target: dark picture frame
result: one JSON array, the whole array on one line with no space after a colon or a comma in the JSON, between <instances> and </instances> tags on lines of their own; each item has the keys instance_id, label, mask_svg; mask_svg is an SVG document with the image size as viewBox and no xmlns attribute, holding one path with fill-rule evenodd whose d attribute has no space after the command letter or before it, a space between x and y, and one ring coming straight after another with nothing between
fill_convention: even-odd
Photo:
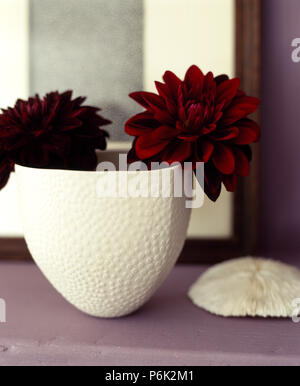
<instances>
[{"instance_id":1,"label":"dark picture frame","mask_svg":"<svg viewBox=\"0 0 300 386\"><path fill-rule=\"evenodd\" d=\"M180 263L212 263L219 262L234 257L255 254L257 242L258 204L258 184L259 162L259 147L256 143L253 147L253 157L251 175L248 179L241 180L234 196L234 211L233 216L234 228L232 237L225 239L188 239L179 260ZM241 87L250 95L260 97L260 72L261 54L261 0L235 0L236 16L236 74L241 80ZM30 260L31 257L23 238L0 238L0 259L11 260ZM259 120L258 112L254 118Z\"/></svg>"},{"instance_id":2,"label":"dark picture frame","mask_svg":"<svg viewBox=\"0 0 300 386\"><path fill-rule=\"evenodd\" d=\"M233 230L233 234L231 238L227 239L191 239L187 240L179 261L181 263L217 263L233 257L244 256L256 253L257 247L258 211L258 190L259 168L259 144L252 145L253 157L250 177L239 181L238 187L234 197ZM241 80L241 88L250 95L260 97L261 73L261 0L235 0L236 26L236 48L235 52L236 56L235 62L236 74ZM253 118L259 121L259 113L255 113Z\"/></svg>"}]
</instances>

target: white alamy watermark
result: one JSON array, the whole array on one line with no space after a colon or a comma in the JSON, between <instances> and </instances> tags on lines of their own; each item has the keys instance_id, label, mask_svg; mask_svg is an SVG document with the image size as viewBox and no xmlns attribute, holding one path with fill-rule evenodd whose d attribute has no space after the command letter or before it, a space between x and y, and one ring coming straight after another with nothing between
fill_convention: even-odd
<instances>
[{"instance_id":1,"label":"white alamy watermark","mask_svg":"<svg viewBox=\"0 0 300 386\"><path fill-rule=\"evenodd\" d=\"M6 323L6 304L5 300L0 298L0 323Z\"/></svg>"},{"instance_id":2,"label":"white alamy watermark","mask_svg":"<svg viewBox=\"0 0 300 386\"><path fill-rule=\"evenodd\" d=\"M100 163L97 168L97 172L114 172L112 173L100 173L97 185L97 196L103 198L126 198L130 197L135 198L144 197L142 198L173 197L182 197L186 198L186 208L199 208L203 206L204 200L204 163L198 162L193 170L193 162L186 162L182 165L178 162L171 164L164 162L152 162L149 169L146 164L140 161L127 165L127 154L119 154L118 167L114 163L107 161Z\"/></svg>"},{"instance_id":3,"label":"white alamy watermark","mask_svg":"<svg viewBox=\"0 0 300 386\"><path fill-rule=\"evenodd\" d=\"M292 311L293 309L292 316L292 321L295 323L299 323L300 321L300 298L297 298L292 301Z\"/></svg>"},{"instance_id":4,"label":"white alamy watermark","mask_svg":"<svg viewBox=\"0 0 300 386\"><path fill-rule=\"evenodd\" d=\"M300 63L300 38L297 38L293 39L291 46L295 48L294 49L292 52L292 61L295 63Z\"/></svg>"}]
</instances>

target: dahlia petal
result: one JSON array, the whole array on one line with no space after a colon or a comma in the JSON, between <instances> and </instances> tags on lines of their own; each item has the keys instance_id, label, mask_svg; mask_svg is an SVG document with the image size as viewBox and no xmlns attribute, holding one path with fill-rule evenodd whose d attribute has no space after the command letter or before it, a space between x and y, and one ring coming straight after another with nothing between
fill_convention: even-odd
<instances>
[{"instance_id":1,"label":"dahlia petal","mask_svg":"<svg viewBox=\"0 0 300 386\"><path fill-rule=\"evenodd\" d=\"M71 101L73 92L72 90L68 90L59 95L59 93L58 92L54 93L58 98L59 96L61 100L65 102L67 102ZM46 99L49 95L51 94L47 94Z\"/></svg>"},{"instance_id":2,"label":"dahlia petal","mask_svg":"<svg viewBox=\"0 0 300 386\"><path fill-rule=\"evenodd\" d=\"M155 119L163 124L170 125L175 125L175 121L173 117L171 116L169 112L165 110L153 109L154 111L154 115L153 113L154 119Z\"/></svg>"},{"instance_id":3,"label":"dahlia petal","mask_svg":"<svg viewBox=\"0 0 300 386\"><path fill-rule=\"evenodd\" d=\"M173 143L171 142L165 149L162 153L162 160L171 164L175 162L181 162L185 161L190 157L191 153L192 147L191 143L182 141L174 141Z\"/></svg>"},{"instance_id":4,"label":"dahlia petal","mask_svg":"<svg viewBox=\"0 0 300 386\"><path fill-rule=\"evenodd\" d=\"M96 152L93 150L88 149L84 148L82 149L83 153L84 154L80 154L78 147L77 149L78 144L76 144L76 145L72 151L73 157L66 161L68 164L68 168L75 170L95 170L97 166L97 161L98 163Z\"/></svg>"},{"instance_id":5,"label":"dahlia petal","mask_svg":"<svg viewBox=\"0 0 300 386\"><path fill-rule=\"evenodd\" d=\"M204 189L206 194L209 198L211 200L214 202L217 200L221 192L221 178L220 174L210 162L204 165L205 170L204 177Z\"/></svg>"},{"instance_id":6,"label":"dahlia petal","mask_svg":"<svg viewBox=\"0 0 300 386\"><path fill-rule=\"evenodd\" d=\"M57 126L61 132L73 130L76 128L80 127L82 125L82 121L79 119L75 119L69 118L71 119L62 119L62 121ZM44 127L46 127L50 124L51 120L49 122L48 118L47 120L44 124Z\"/></svg>"},{"instance_id":7,"label":"dahlia petal","mask_svg":"<svg viewBox=\"0 0 300 386\"><path fill-rule=\"evenodd\" d=\"M226 126L230 125L246 117L256 111L260 102L259 99L252 97L245 96L243 97L237 98L225 112L221 120L221 123Z\"/></svg>"},{"instance_id":8,"label":"dahlia petal","mask_svg":"<svg viewBox=\"0 0 300 386\"><path fill-rule=\"evenodd\" d=\"M150 158L156 155L162 151L169 143L170 142L166 140L162 140L154 138L153 137L152 133L148 134L146 134L137 138L136 144L135 147L136 153L140 160L141 159L145 159Z\"/></svg>"},{"instance_id":9,"label":"dahlia petal","mask_svg":"<svg viewBox=\"0 0 300 386\"><path fill-rule=\"evenodd\" d=\"M130 93L129 96L131 98L136 102L142 106L143 107L147 109L149 107L147 102L144 99L142 95L144 93L140 92L132 92L134 93Z\"/></svg>"},{"instance_id":10,"label":"dahlia petal","mask_svg":"<svg viewBox=\"0 0 300 386\"><path fill-rule=\"evenodd\" d=\"M66 153L67 154L68 154L70 149L71 144L71 140L69 136L57 134L52 136L49 142L41 145L43 150L49 152L49 153L53 152L59 154L63 159Z\"/></svg>"},{"instance_id":11,"label":"dahlia petal","mask_svg":"<svg viewBox=\"0 0 300 386\"><path fill-rule=\"evenodd\" d=\"M145 92L130 93L130 97L140 104L153 114L154 119L158 120L159 122L167 124L171 124L175 123L174 120L166 108L166 104L163 98L153 93Z\"/></svg>"},{"instance_id":12,"label":"dahlia petal","mask_svg":"<svg viewBox=\"0 0 300 386\"><path fill-rule=\"evenodd\" d=\"M9 179L11 171L13 170L13 165L10 161L5 159L0 163L0 189L4 188L6 185Z\"/></svg>"},{"instance_id":13,"label":"dahlia petal","mask_svg":"<svg viewBox=\"0 0 300 386\"><path fill-rule=\"evenodd\" d=\"M25 147L23 147L19 150L16 162L24 166L29 165L32 167L36 167L43 168L49 165L49 148L45 147L43 143L39 142L34 142L36 143L30 143Z\"/></svg>"},{"instance_id":14,"label":"dahlia petal","mask_svg":"<svg viewBox=\"0 0 300 386\"><path fill-rule=\"evenodd\" d=\"M241 105L244 107L242 107L247 113L247 115L254 113L258 108L260 103L260 101L258 98L245 96L244 97L238 98L234 103L241 106Z\"/></svg>"},{"instance_id":15,"label":"dahlia petal","mask_svg":"<svg viewBox=\"0 0 300 386\"><path fill-rule=\"evenodd\" d=\"M188 123L189 128L193 130L198 128L199 127L202 120L202 108L201 104L193 104L189 107L188 112Z\"/></svg>"},{"instance_id":16,"label":"dahlia petal","mask_svg":"<svg viewBox=\"0 0 300 386\"><path fill-rule=\"evenodd\" d=\"M164 100L159 96L156 94L150 92L146 92L140 91L142 92L135 92L128 95L138 103L147 109L152 106L159 107L157 108L164 109L165 107Z\"/></svg>"},{"instance_id":17,"label":"dahlia petal","mask_svg":"<svg viewBox=\"0 0 300 386\"><path fill-rule=\"evenodd\" d=\"M240 89L237 91L237 95L236 96L237 98L246 96L246 93Z\"/></svg>"},{"instance_id":18,"label":"dahlia petal","mask_svg":"<svg viewBox=\"0 0 300 386\"><path fill-rule=\"evenodd\" d=\"M170 114L174 116L176 116L177 110L177 105L172 94L167 85L160 82L155 82L156 87L159 94L164 100L167 108Z\"/></svg>"},{"instance_id":19,"label":"dahlia petal","mask_svg":"<svg viewBox=\"0 0 300 386\"><path fill-rule=\"evenodd\" d=\"M229 79L229 77L227 75L223 74L221 75L220 75L216 77L214 78L216 79L214 79L217 85L218 86L225 81Z\"/></svg>"},{"instance_id":20,"label":"dahlia petal","mask_svg":"<svg viewBox=\"0 0 300 386\"><path fill-rule=\"evenodd\" d=\"M199 135L183 134L179 135L178 134L178 138L185 141L190 142L194 142L199 139Z\"/></svg>"},{"instance_id":21,"label":"dahlia petal","mask_svg":"<svg viewBox=\"0 0 300 386\"><path fill-rule=\"evenodd\" d=\"M128 135L135 136L139 136L144 134L149 133L158 127L159 127L160 123L154 119L152 114L147 112L143 112L143 113L138 114L129 119L125 124L125 131Z\"/></svg>"},{"instance_id":22,"label":"dahlia petal","mask_svg":"<svg viewBox=\"0 0 300 386\"><path fill-rule=\"evenodd\" d=\"M223 129L217 130L216 130L209 136L216 141L223 141L230 140L234 138L237 138L239 134L239 129L236 127L231 127Z\"/></svg>"},{"instance_id":23,"label":"dahlia petal","mask_svg":"<svg viewBox=\"0 0 300 386\"><path fill-rule=\"evenodd\" d=\"M2 144L2 146L5 151L5 152L16 151L26 146L30 140L29 138L23 135L16 135L15 137L14 133L9 139Z\"/></svg>"},{"instance_id":24,"label":"dahlia petal","mask_svg":"<svg viewBox=\"0 0 300 386\"><path fill-rule=\"evenodd\" d=\"M234 150L235 162L235 172L239 175L243 177L247 177L250 173L250 165L248 160L245 154L239 149L235 148Z\"/></svg>"},{"instance_id":25,"label":"dahlia petal","mask_svg":"<svg viewBox=\"0 0 300 386\"><path fill-rule=\"evenodd\" d=\"M158 91L159 95L165 99L170 99L172 98L172 94L169 88L166 84L156 81L155 83L157 91Z\"/></svg>"},{"instance_id":26,"label":"dahlia petal","mask_svg":"<svg viewBox=\"0 0 300 386\"><path fill-rule=\"evenodd\" d=\"M97 126L104 126L112 124L112 121L109 120L99 116L97 118L100 120L97 122ZM108 135L109 137L109 134Z\"/></svg>"},{"instance_id":27,"label":"dahlia petal","mask_svg":"<svg viewBox=\"0 0 300 386\"><path fill-rule=\"evenodd\" d=\"M252 160L252 150L250 146L251 145L242 145L244 146L239 146L239 149L244 153L250 163Z\"/></svg>"},{"instance_id":28,"label":"dahlia petal","mask_svg":"<svg viewBox=\"0 0 300 386\"><path fill-rule=\"evenodd\" d=\"M236 103L241 104L243 104L251 106L256 105L257 107L260 103L260 99L256 97L249 96L243 95L245 96L242 96L236 100Z\"/></svg>"},{"instance_id":29,"label":"dahlia petal","mask_svg":"<svg viewBox=\"0 0 300 386\"><path fill-rule=\"evenodd\" d=\"M215 131L216 127L216 124L213 123L205 127L203 127L201 131L203 135L206 135Z\"/></svg>"},{"instance_id":30,"label":"dahlia petal","mask_svg":"<svg viewBox=\"0 0 300 386\"><path fill-rule=\"evenodd\" d=\"M165 109L165 106L164 99L158 95L153 93L147 92L143 92L142 94L143 98L146 102L148 105L148 106L160 109Z\"/></svg>"},{"instance_id":31,"label":"dahlia petal","mask_svg":"<svg viewBox=\"0 0 300 386\"><path fill-rule=\"evenodd\" d=\"M178 89L178 116L181 121L184 122L187 120L187 116L184 105L183 91L183 87L181 84Z\"/></svg>"},{"instance_id":32,"label":"dahlia petal","mask_svg":"<svg viewBox=\"0 0 300 386\"><path fill-rule=\"evenodd\" d=\"M220 143L216 143L218 144L215 147L214 152L212 158L212 160L216 168L223 174L232 174L235 168L235 159L233 154L231 150L226 146Z\"/></svg>"},{"instance_id":33,"label":"dahlia petal","mask_svg":"<svg viewBox=\"0 0 300 386\"><path fill-rule=\"evenodd\" d=\"M201 145L202 155L202 161L206 163L211 157L213 153L214 149L214 145L212 142L206 141L202 141L200 147Z\"/></svg>"},{"instance_id":34,"label":"dahlia petal","mask_svg":"<svg viewBox=\"0 0 300 386\"><path fill-rule=\"evenodd\" d=\"M207 73L205 77L205 79L204 79L207 84L214 83L215 85L215 82L214 77L212 72L211 71Z\"/></svg>"},{"instance_id":35,"label":"dahlia petal","mask_svg":"<svg viewBox=\"0 0 300 386\"><path fill-rule=\"evenodd\" d=\"M57 100L54 105L51 109L49 116L47 118L47 124L48 126L53 119L54 119L57 114L57 112L59 105L60 101L58 100ZM36 115L36 114L37 113L33 114Z\"/></svg>"},{"instance_id":36,"label":"dahlia petal","mask_svg":"<svg viewBox=\"0 0 300 386\"><path fill-rule=\"evenodd\" d=\"M199 79L202 83L204 79L204 75L203 73L198 66L194 65L193 65L187 70L184 81L185 82L189 85L187 86L193 87L194 83L199 83Z\"/></svg>"},{"instance_id":37,"label":"dahlia petal","mask_svg":"<svg viewBox=\"0 0 300 386\"><path fill-rule=\"evenodd\" d=\"M188 70L185 77L184 82L188 91L188 93L189 97L195 99L200 97L203 89L204 79L204 75L200 69L200 68L195 65L192 65Z\"/></svg>"},{"instance_id":38,"label":"dahlia petal","mask_svg":"<svg viewBox=\"0 0 300 386\"><path fill-rule=\"evenodd\" d=\"M260 128L258 124L252 120L248 119L245 119L238 122L237 121L237 125L239 129L239 133L238 137L234 140L234 143L240 145L246 145L258 141L260 136Z\"/></svg>"},{"instance_id":39,"label":"dahlia petal","mask_svg":"<svg viewBox=\"0 0 300 386\"><path fill-rule=\"evenodd\" d=\"M152 133L152 135L153 139L158 140L165 140L177 137L178 133L178 131L176 128L163 125L165 126L160 126L155 130Z\"/></svg>"},{"instance_id":40,"label":"dahlia petal","mask_svg":"<svg viewBox=\"0 0 300 386\"><path fill-rule=\"evenodd\" d=\"M168 111L172 117L176 117L177 115L177 106L176 102L173 102L175 101L169 99L165 99L165 103Z\"/></svg>"},{"instance_id":41,"label":"dahlia petal","mask_svg":"<svg viewBox=\"0 0 300 386\"><path fill-rule=\"evenodd\" d=\"M92 113L96 113L101 110L97 108L89 108L89 106L81 107L76 106L76 110L70 111L69 115L68 115L70 119L79 117L83 115L84 115L89 112ZM66 115L67 117L67 114Z\"/></svg>"},{"instance_id":42,"label":"dahlia petal","mask_svg":"<svg viewBox=\"0 0 300 386\"><path fill-rule=\"evenodd\" d=\"M165 82L169 89L171 93L174 98L177 98L178 90L179 87L182 83L181 79L178 78L174 73L170 71L166 71L163 77L164 82Z\"/></svg>"},{"instance_id":43,"label":"dahlia petal","mask_svg":"<svg viewBox=\"0 0 300 386\"><path fill-rule=\"evenodd\" d=\"M1 128L0 129L0 139L9 138L21 132L19 128L16 132L12 133L11 128L9 126L5 126L5 124L1 125L1 122L0 124Z\"/></svg>"},{"instance_id":44,"label":"dahlia petal","mask_svg":"<svg viewBox=\"0 0 300 386\"><path fill-rule=\"evenodd\" d=\"M107 136L109 137L109 135L110 134L106 133L108 135L106 136L107 135L100 137L98 137L98 138L94 140L94 144L97 150L105 150L106 148L106 138Z\"/></svg>"},{"instance_id":45,"label":"dahlia petal","mask_svg":"<svg viewBox=\"0 0 300 386\"><path fill-rule=\"evenodd\" d=\"M186 129L185 125L181 122L179 121L177 121L176 124L176 129L177 129L179 133L184 132Z\"/></svg>"},{"instance_id":46,"label":"dahlia petal","mask_svg":"<svg viewBox=\"0 0 300 386\"><path fill-rule=\"evenodd\" d=\"M204 79L204 91L208 96L213 97L215 96L216 92L216 83L214 79L213 73L212 72L208 72Z\"/></svg>"},{"instance_id":47,"label":"dahlia petal","mask_svg":"<svg viewBox=\"0 0 300 386\"><path fill-rule=\"evenodd\" d=\"M222 117L223 115L223 110L225 103L226 102L222 102L222 103L216 105L214 113L213 122L217 123Z\"/></svg>"},{"instance_id":48,"label":"dahlia petal","mask_svg":"<svg viewBox=\"0 0 300 386\"><path fill-rule=\"evenodd\" d=\"M225 106L229 104L233 99L236 95L238 89L240 85L240 79L236 78L228 80L227 80L221 83L217 88L216 103L218 104L224 102L222 101L226 101L226 102Z\"/></svg>"},{"instance_id":49,"label":"dahlia petal","mask_svg":"<svg viewBox=\"0 0 300 386\"><path fill-rule=\"evenodd\" d=\"M227 191L232 192L234 192L236 190L237 184L237 176L236 174L232 174L230 175L223 175L222 178L224 185Z\"/></svg>"},{"instance_id":50,"label":"dahlia petal","mask_svg":"<svg viewBox=\"0 0 300 386\"><path fill-rule=\"evenodd\" d=\"M210 200L214 202L216 202L220 195L221 191L221 182L217 181L214 181L214 183L209 183L205 182L204 187L204 189L205 193Z\"/></svg>"},{"instance_id":51,"label":"dahlia petal","mask_svg":"<svg viewBox=\"0 0 300 386\"><path fill-rule=\"evenodd\" d=\"M139 161L139 158L137 157L135 149L136 140L136 138L133 142L132 146L130 150L127 155L127 160L128 164L132 164L131 163Z\"/></svg>"},{"instance_id":52,"label":"dahlia petal","mask_svg":"<svg viewBox=\"0 0 300 386\"><path fill-rule=\"evenodd\" d=\"M72 101L73 105L74 106L78 107L82 105L86 100L88 98L84 97L78 97ZM94 110L99 111L100 111L102 110L98 108L94 108Z\"/></svg>"}]
</instances>

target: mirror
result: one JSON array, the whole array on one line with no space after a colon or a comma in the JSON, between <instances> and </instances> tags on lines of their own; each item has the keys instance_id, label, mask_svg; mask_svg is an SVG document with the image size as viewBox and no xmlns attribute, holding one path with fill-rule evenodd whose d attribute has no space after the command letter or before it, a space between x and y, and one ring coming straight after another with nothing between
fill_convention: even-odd
<instances>
[{"instance_id":1,"label":"mirror","mask_svg":"<svg viewBox=\"0 0 300 386\"><path fill-rule=\"evenodd\" d=\"M129 92L143 90L152 91L156 80L160 80L165 70L171 70L182 77L190 64L197 64L204 72L213 71L215 75L226 73L231 77L235 76L236 50L236 0L63 0L0 0L0 35L3 59L0 63L2 83L0 91L0 106L12 105L18 97L25 97L36 93L43 94L47 91L73 89L76 95L88 95L88 102L102 108L103 115L112 119L115 123L109 128L111 135L110 148L122 146L126 150L131 139L123 131L124 123L129 117L142 110L127 96ZM233 238L234 228L234 195L226 192L224 188L221 198L214 204L207 199L203 208L194 210L189 231L189 238L199 240L228 240ZM18 218L14 180L14 175L9 184L0 194L0 209L2 214L0 222L0 237L9 238L21 237L22 233Z\"/></svg>"}]
</instances>

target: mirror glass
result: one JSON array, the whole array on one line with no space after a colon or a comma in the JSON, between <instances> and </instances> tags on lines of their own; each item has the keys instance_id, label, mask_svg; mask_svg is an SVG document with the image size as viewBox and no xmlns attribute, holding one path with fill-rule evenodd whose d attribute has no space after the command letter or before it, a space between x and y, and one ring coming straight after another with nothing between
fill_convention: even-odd
<instances>
[{"instance_id":1,"label":"mirror glass","mask_svg":"<svg viewBox=\"0 0 300 386\"><path fill-rule=\"evenodd\" d=\"M234 0L41 0L0 0L0 39L2 58L0 62L1 85L0 92L0 107L6 107L13 104L18 97L25 98L36 93L42 94L54 90L74 89L75 95L87 95L89 103L101 107L103 115L111 118L114 122L110 129L112 142L109 146L127 149L131 139L123 132L124 122L132 115L142 110L127 96L130 92L144 90L150 91L154 90L154 80L160 80L165 70L171 70L182 77L190 64L197 64L204 72L213 71L215 75L226 73L230 76L234 76L235 25ZM206 198L204 208L194 210L189 232L189 237L204 238L229 238L232 233L233 195L226 193L224 189L220 198L215 205ZM17 209L14 175L9 184L0 194L0 236L22 236Z\"/></svg>"}]
</instances>

